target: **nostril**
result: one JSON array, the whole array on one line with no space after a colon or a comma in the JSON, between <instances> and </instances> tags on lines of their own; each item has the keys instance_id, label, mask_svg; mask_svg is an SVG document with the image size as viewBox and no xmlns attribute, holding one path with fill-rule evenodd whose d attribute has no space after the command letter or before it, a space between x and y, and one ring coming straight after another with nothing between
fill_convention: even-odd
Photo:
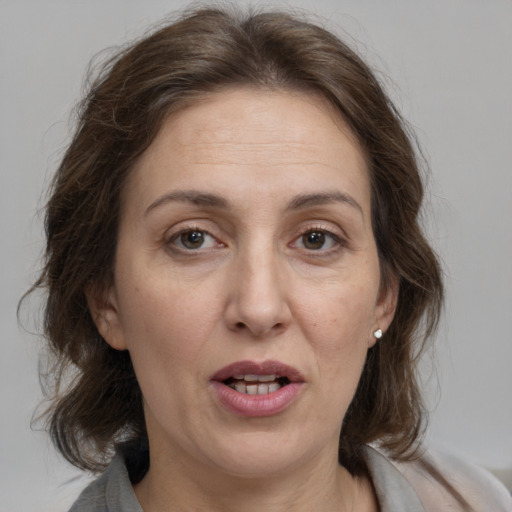
<instances>
[{"instance_id":1,"label":"nostril","mask_svg":"<svg viewBox=\"0 0 512 512\"><path fill-rule=\"evenodd\" d=\"M275 324L272 327L270 332L277 334L283 332L285 329L285 324L283 323L279 322Z\"/></svg>"},{"instance_id":2,"label":"nostril","mask_svg":"<svg viewBox=\"0 0 512 512\"><path fill-rule=\"evenodd\" d=\"M280 321L280 318L265 318L263 317L259 318L255 316L251 318L244 318L240 314L237 319L233 318L233 322L229 326L231 330L240 334L247 333L258 338L277 335L285 331L287 326L287 322Z\"/></svg>"}]
</instances>

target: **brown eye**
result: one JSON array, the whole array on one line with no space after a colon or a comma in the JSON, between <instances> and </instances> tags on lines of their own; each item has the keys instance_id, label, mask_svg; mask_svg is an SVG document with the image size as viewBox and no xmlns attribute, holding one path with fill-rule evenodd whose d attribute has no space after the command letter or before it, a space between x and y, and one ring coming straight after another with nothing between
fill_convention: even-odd
<instances>
[{"instance_id":1,"label":"brown eye","mask_svg":"<svg viewBox=\"0 0 512 512\"><path fill-rule=\"evenodd\" d=\"M212 248L219 245L216 239L206 231L198 229L186 229L176 234L169 240L169 244L173 245L182 250L193 251Z\"/></svg>"},{"instance_id":2,"label":"brown eye","mask_svg":"<svg viewBox=\"0 0 512 512\"><path fill-rule=\"evenodd\" d=\"M338 236L330 231L318 228L314 228L303 232L291 245L303 251L307 251L316 252L320 254L331 254L334 249L343 247L345 244L343 240Z\"/></svg>"},{"instance_id":3,"label":"brown eye","mask_svg":"<svg viewBox=\"0 0 512 512\"><path fill-rule=\"evenodd\" d=\"M181 254L200 254L216 248L220 249L226 246L207 231L193 227L183 229L168 238L165 245L172 250L176 250Z\"/></svg>"},{"instance_id":4,"label":"brown eye","mask_svg":"<svg viewBox=\"0 0 512 512\"><path fill-rule=\"evenodd\" d=\"M179 239L182 246L188 249L198 249L203 245L205 240L205 236L204 232L196 230L190 230L192 231L187 231L180 234Z\"/></svg>"},{"instance_id":5,"label":"brown eye","mask_svg":"<svg viewBox=\"0 0 512 512\"><path fill-rule=\"evenodd\" d=\"M326 233L319 231L311 231L302 235L302 241L304 248L312 250L319 250L323 248L326 242Z\"/></svg>"}]
</instances>

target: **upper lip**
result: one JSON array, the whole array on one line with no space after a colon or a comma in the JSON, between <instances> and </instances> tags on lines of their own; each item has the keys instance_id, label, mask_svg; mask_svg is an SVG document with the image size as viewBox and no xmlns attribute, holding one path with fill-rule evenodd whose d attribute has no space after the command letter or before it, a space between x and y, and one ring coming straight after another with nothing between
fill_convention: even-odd
<instances>
[{"instance_id":1,"label":"upper lip","mask_svg":"<svg viewBox=\"0 0 512 512\"><path fill-rule=\"evenodd\" d=\"M256 362L248 360L232 363L222 368L212 375L211 380L221 382L236 375L270 375L274 374L280 377L286 377L291 382L304 382L303 376L297 369L278 361L269 360L261 362Z\"/></svg>"}]
</instances>

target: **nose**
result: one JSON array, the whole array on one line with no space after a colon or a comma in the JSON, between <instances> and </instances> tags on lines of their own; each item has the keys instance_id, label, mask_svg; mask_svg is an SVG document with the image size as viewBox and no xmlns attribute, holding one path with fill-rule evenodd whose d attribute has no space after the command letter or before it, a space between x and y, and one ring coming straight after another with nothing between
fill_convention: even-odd
<instances>
[{"instance_id":1,"label":"nose","mask_svg":"<svg viewBox=\"0 0 512 512\"><path fill-rule=\"evenodd\" d=\"M251 251L239 258L235 265L234 273L230 276L231 282L230 293L225 311L225 318L227 325L230 330L248 334L256 338L262 338L274 336L286 330L290 322L292 315L287 297L286 277L276 255L271 250L267 251L260 248L260 250Z\"/></svg>"}]
</instances>

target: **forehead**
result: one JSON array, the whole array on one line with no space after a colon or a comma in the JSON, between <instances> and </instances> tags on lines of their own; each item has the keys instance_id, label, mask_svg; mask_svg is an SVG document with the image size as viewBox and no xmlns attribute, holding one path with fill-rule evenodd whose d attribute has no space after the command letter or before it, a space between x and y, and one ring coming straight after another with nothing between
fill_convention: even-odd
<instances>
[{"instance_id":1,"label":"forehead","mask_svg":"<svg viewBox=\"0 0 512 512\"><path fill-rule=\"evenodd\" d=\"M277 89L279 90L248 87L232 87L205 96L177 112L170 115L164 123L153 145L153 152L158 151L159 142L175 144L175 148L192 145L199 149L201 145L216 144L223 142L235 142L245 144L252 144L252 150L257 152L258 144L266 144L263 150L274 141L278 145L300 143L303 147L330 144L339 145L341 136L346 138L363 154L358 141L343 119L341 114L319 92Z\"/></svg>"},{"instance_id":2,"label":"forehead","mask_svg":"<svg viewBox=\"0 0 512 512\"><path fill-rule=\"evenodd\" d=\"M167 187L189 188L190 183L199 181L202 187L222 188L242 175L249 180L256 177L258 186L273 185L284 179L291 187L321 187L322 180L338 178L343 187L353 188L363 201L369 196L368 173L364 154L356 139L338 112L319 94L290 91L273 91L244 88L237 88L214 93L171 115L167 118L153 142L136 164L127 185L127 194L141 198L154 195Z\"/></svg>"}]
</instances>

